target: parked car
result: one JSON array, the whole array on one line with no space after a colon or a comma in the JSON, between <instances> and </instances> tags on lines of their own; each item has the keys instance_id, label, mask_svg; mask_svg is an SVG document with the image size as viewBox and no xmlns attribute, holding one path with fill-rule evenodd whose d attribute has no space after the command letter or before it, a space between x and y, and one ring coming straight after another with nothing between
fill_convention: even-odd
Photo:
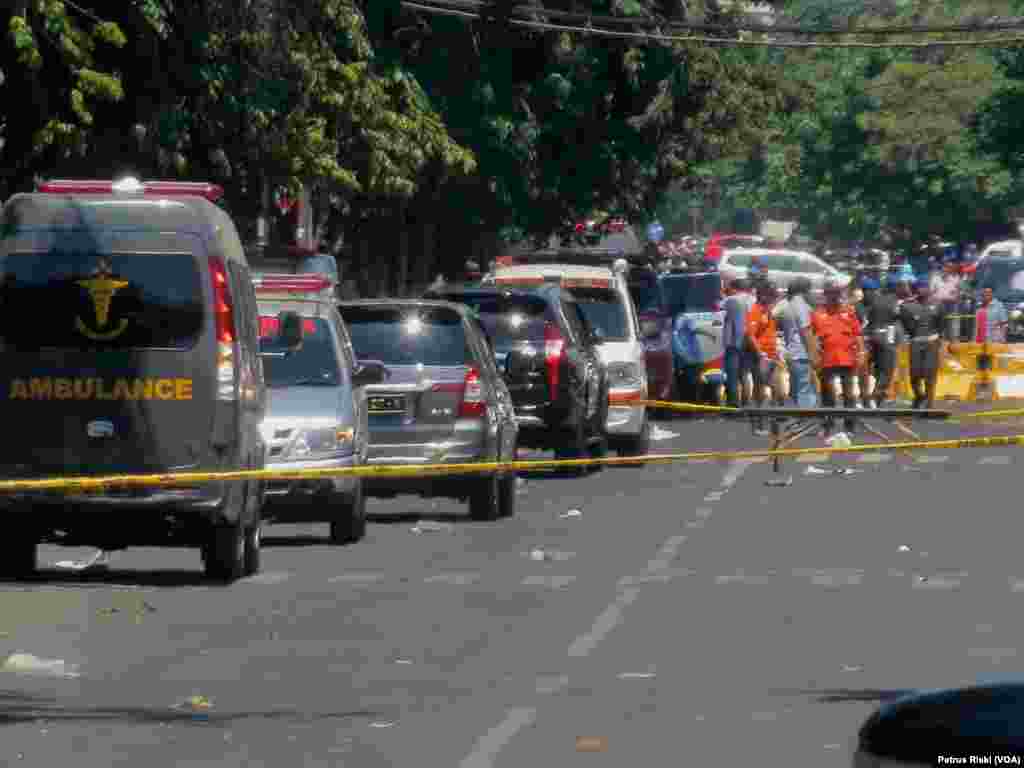
<instances>
[{"instance_id":1,"label":"parked car","mask_svg":"<svg viewBox=\"0 0 1024 768\"><path fill-rule=\"evenodd\" d=\"M670 399L691 402L718 402L721 398L721 389L724 382L722 336L724 316L721 273L714 270L673 270L656 276L654 284L647 289L642 325L651 334L657 333L659 344L667 344L670 357ZM677 345L672 344L673 333L677 338Z\"/></svg>"},{"instance_id":2,"label":"parked car","mask_svg":"<svg viewBox=\"0 0 1024 768\"><path fill-rule=\"evenodd\" d=\"M504 372L520 428L519 443L532 448L554 449L556 457L568 459L586 458L603 450L608 383L593 334L573 296L556 283L545 283L535 286L489 286L442 289L437 296L469 307L479 319L494 349L499 366Z\"/></svg>"},{"instance_id":3,"label":"parked car","mask_svg":"<svg viewBox=\"0 0 1024 768\"><path fill-rule=\"evenodd\" d=\"M465 307L449 302L423 300L371 299L341 303L340 309L360 365L378 364L386 369L384 381L366 388L370 437L368 463L425 466L439 462L452 463L511 461L516 457L519 430L512 397L498 369L483 326ZM515 514L515 472L456 476L431 476L400 478L367 478L363 490L371 496L390 497L402 494L450 497L467 501L473 519L490 520Z\"/></svg>"},{"instance_id":4,"label":"parked car","mask_svg":"<svg viewBox=\"0 0 1024 768\"><path fill-rule=\"evenodd\" d=\"M335 282L318 275L262 275L254 280L259 311L259 332L264 371L269 397L267 416L263 423L263 435L268 448L267 468L280 470L329 469L361 466L366 462L369 440L364 386L383 382L383 368L357 366L351 342L333 298ZM328 522L331 544L346 544L362 539L366 530L366 502L362 477L340 476L309 480L272 480L266 483L264 518L277 521ZM282 312L291 312L302 318L302 345L293 351L281 346L282 326L279 318Z\"/></svg>"},{"instance_id":5,"label":"parked car","mask_svg":"<svg viewBox=\"0 0 1024 768\"><path fill-rule=\"evenodd\" d=\"M0 446L0 477L28 477L248 470L264 468L265 446L260 429L267 403L260 363L255 300L246 257L233 221L216 203L223 191L210 183L115 181L57 181L41 183L35 193L13 195L2 208L0 315L6 318L0 332L5 392L4 423L17 437ZM0 568L9 576L25 575L34 569L39 542L117 550L133 546L200 547L207 575L229 581L259 570L262 491L260 483L212 481L185 487L136 487L67 495L36 492L6 495L0 502L9 515L0 547ZM290 348L300 341L292 332L281 343Z\"/></svg>"},{"instance_id":6,"label":"parked car","mask_svg":"<svg viewBox=\"0 0 1024 768\"><path fill-rule=\"evenodd\" d=\"M719 266L724 253L729 249L744 247L756 247L765 245L765 238L758 235L715 233L706 242L703 254L705 261Z\"/></svg>"},{"instance_id":7,"label":"parked car","mask_svg":"<svg viewBox=\"0 0 1024 768\"><path fill-rule=\"evenodd\" d=\"M749 276L749 270L756 257L767 271L767 278L783 291L787 290L790 284L800 276L811 281L813 294L820 295L827 281L836 281L845 289L849 285L852 279L850 275L840 271L814 255L799 251L782 250L758 248L741 248L724 251L719 268L723 278L728 281Z\"/></svg>"},{"instance_id":8,"label":"parked car","mask_svg":"<svg viewBox=\"0 0 1024 768\"><path fill-rule=\"evenodd\" d=\"M649 397L654 400L668 401L676 398L671 334L672 330L671 317L665 309L657 271L634 269L629 273L629 290L637 311L641 335L644 345Z\"/></svg>"},{"instance_id":9,"label":"parked car","mask_svg":"<svg viewBox=\"0 0 1024 768\"><path fill-rule=\"evenodd\" d=\"M980 264L966 291L968 300L964 308L967 313L975 312L983 290L989 287L993 292L993 296L1003 304L1009 316L1009 323L1007 331L1007 341L1015 341L1024 338L1024 257L991 257ZM968 320L969 329L964 329L973 339L973 324Z\"/></svg>"},{"instance_id":10,"label":"parked car","mask_svg":"<svg viewBox=\"0 0 1024 768\"><path fill-rule=\"evenodd\" d=\"M627 261L609 254L584 251L561 251L521 255L519 265L498 270L494 277L496 285L527 285L557 279L562 287L571 291L579 308L597 337L597 350L608 377L608 405L605 431L609 445L622 456L646 455L650 441L650 425L646 406L642 405L648 393L645 353L635 308L628 289L627 276L629 269Z\"/></svg>"}]
</instances>

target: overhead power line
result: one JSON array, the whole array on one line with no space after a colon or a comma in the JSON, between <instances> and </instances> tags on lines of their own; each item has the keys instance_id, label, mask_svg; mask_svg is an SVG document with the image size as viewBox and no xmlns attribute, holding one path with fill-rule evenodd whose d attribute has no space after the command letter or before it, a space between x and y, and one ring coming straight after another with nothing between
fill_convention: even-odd
<instances>
[{"instance_id":1,"label":"overhead power line","mask_svg":"<svg viewBox=\"0 0 1024 768\"><path fill-rule=\"evenodd\" d=\"M814 48L843 49L892 49L896 48L919 49L946 47L1011 47L1024 44L1024 35L971 39L967 38L938 40L894 41L876 43L857 41L832 41L826 42L712 37L704 35L679 35L604 29L592 26L567 25L512 18L507 21L512 26L541 30L587 34L610 38L629 39L640 41L691 43L740 47L809 49ZM433 15L443 15L478 20L484 18L478 13L402 0L401 6Z\"/></svg>"},{"instance_id":2,"label":"overhead power line","mask_svg":"<svg viewBox=\"0 0 1024 768\"><path fill-rule=\"evenodd\" d=\"M538 6L519 5L500 11L515 16L534 16L541 15L555 21L612 27L625 26L652 29L660 33L667 29L673 31L783 33L811 36L851 35L856 36L878 36L908 34L987 33L1006 31L1024 31L1024 18L990 22L964 23L945 25L905 25L866 27L832 26L812 27L782 23L764 24L751 24L740 21L734 24L689 22L681 20L598 15L561 11ZM429 5L478 12L486 10L488 3L483 0L426 0Z\"/></svg>"}]
</instances>

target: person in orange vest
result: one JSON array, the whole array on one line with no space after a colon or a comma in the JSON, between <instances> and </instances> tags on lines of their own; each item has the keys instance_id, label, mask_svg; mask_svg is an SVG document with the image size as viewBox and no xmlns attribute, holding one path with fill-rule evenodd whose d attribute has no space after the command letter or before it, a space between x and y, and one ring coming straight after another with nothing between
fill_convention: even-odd
<instances>
[{"instance_id":1,"label":"person in orange vest","mask_svg":"<svg viewBox=\"0 0 1024 768\"><path fill-rule=\"evenodd\" d=\"M746 324L746 337L749 348L753 350L757 358L756 364L751 364L753 383L753 399L755 407L762 407L764 400L765 387L771 387L774 405L782 405L782 399L778 390L776 374L781 363L778 345L778 330L776 320L772 311L778 297L778 292L774 284L763 280L757 285L756 300L747 313ZM762 417L755 420L755 434L762 435L767 434Z\"/></svg>"},{"instance_id":2,"label":"person in orange vest","mask_svg":"<svg viewBox=\"0 0 1024 768\"><path fill-rule=\"evenodd\" d=\"M842 302L842 290L838 283L829 280L824 287L825 303L812 314L811 328L819 344L819 375L822 407L836 408L837 396L834 381L838 378L842 391L845 408L855 408L854 377L863 366L865 351L862 326L853 307ZM831 436L834 426L833 419L827 419L825 425L826 437ZM847 433L855 430L854 419L847 417L844 424Z\"/></svg>"}]
</instances>

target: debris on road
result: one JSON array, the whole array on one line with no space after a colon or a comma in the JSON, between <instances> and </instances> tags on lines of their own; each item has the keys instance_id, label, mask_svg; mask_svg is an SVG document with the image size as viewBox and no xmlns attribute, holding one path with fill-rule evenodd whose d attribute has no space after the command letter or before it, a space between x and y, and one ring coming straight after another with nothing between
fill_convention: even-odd
<instances>
[{"instance_id":1,"label":"debris on road","mask_svg":"<svg viewBox=\"0 0 1024 768\"><path fill-rule=\"evenodd\" d=\"M578 518L582 516L581 510L573 508L558 516L563 519Z\"/></svg>"},{"instance_id":2,"label":"debris on road","mask_svg":"<svg viewBox=\"0 0 1024 768\"><path fill-rule=\"evenodd\" d=\"M790 487L793 483L793 476L788 476L784 478L770 478L764 482L768 487Z\"/></svg>"},{"instance_id":3,"label":"debris on road","mask_svg":"<svg viewBox=\"0 0 1024 768\"><path fill-rule=\"evenodd\" d=\"M7 657L0 667L0 671L12 672L18 674L65 678L80 678L77 665L68 665L64 660L56 659L43 659L30 654L22 653L14 653Z\"/></svg>"},{"instance_id":4,"label":"debris on road","mask_svg":"<svg viewBox=\"0 0 1024 768\"><path fill-rule=\"evenodd\" d=\"M607 750L607 739L603 737L578 737L576 741L576 750L579 752L603 752Z\"/></svg>"},{"instance_id":5,"label":"debris on road","mask_svg":"<svg viewBox=\"0 0 1024 768\"><path fill-rule=\"evenodd\" d=\"M370 723L370 727L375 728L388 728L393 726L396 724L392 721L388 721L386 722L374 722Z\"/></svg>"},{"instance_id":6,"label":"debris on road","mask_svg":"<svg viewBox=\"0 0 1024 768\"><path fill-rule=\"evenodd\" d=\"M413 664L413 661L408 659L396 659L395 664L409 665Z\"/></svg>"},{"instance_id":7,"label":"debris on road","mask_svg":"<svg viewBox=\"0 0 1024 768\"><path fill-rule=\"evenodd\" d=\"M859 666L843 665L842 671L846 673L858 672L863 671L863 666Z\"/></svg>"},{"instance_id":8,"label":"debris on road","mask_svg":"<svg viewBox=\"0 0 1024 768\"><path fill-rule=\"evenodd\" d=\"M898 549L899 549L900 552L907 552L912 551L910 547L906 545L900 545Z\"/></svg>"},{"instance_id":9,"label":"debris on road","mask_svg":"<svg viewBox=\"0 0 1024 768\"><path fill-rule=\"evenodd\" d=\"M531 560L538 561L544 561L547 556L545 552L541 549L537 548L530 551L529 556Z\"/></svg>"},{"instance_id":10,"label":"debris on road","mask_svg":"<svg viewBox=\"0 0 1024 768\"><path fill-rule=\"evenodd\" d=\"M651 672L628 672L618 674L619 679L648 679L656 677L655 673Z\"/></svg>"},{"instance_id":11,"label":"debris on road","mask_svg":"<svg viewBox=\"0 0 1024 768\"><path fill-rule=\"evenodd\" d=\"M432 521L421 521L411 528L411 532L417 535L428 532L450 532L453 528L452 524Z\"/></svg>"},{"instance_id":12,"label":"debris on road","mask_svg":"<svg viewBox=\"0 0 1024 768\"><path fill-rule=\"evenodd\" d=\"M822 476L849 476L857 473L860 471L847 467L827 468L821 468L810 464L805 471L805 475Z\"/></svg>"},{"instance_id":13,"label":"debris on road","mask_svg":"<svg viewBox=\"0 0 1024 768\"><path fill-rule=\"evenodd\" d=\"M54 568L79 572L108 569L112 559L112 553L102 550L97 550L93 557L89 559L77 561L67 560L59 561L53 564Z\"/></svg>"},{"instance_id":14,"label":"debris on road","mask_svg":"<svg viewBox=\"0 0 1024 768\"><path fill-rule=\"evenodd\" d=\"M174 705L171 709L182 710L190 710L198 712L206 711L212 708L212 701L206 696L199 694L195 694L180 702Z\"/></svg>"},{"instance_id":15,"label":"debris on road","mask_svg":"<svg viewBox=\"0 0 1024 768\"><path fill-rule=\"evenodd\" d=\"M662 428L656 424L651 431L649 439L653 441L663 441L672 439L678 437L679 434Z\"/></svg>"}]
</instances>

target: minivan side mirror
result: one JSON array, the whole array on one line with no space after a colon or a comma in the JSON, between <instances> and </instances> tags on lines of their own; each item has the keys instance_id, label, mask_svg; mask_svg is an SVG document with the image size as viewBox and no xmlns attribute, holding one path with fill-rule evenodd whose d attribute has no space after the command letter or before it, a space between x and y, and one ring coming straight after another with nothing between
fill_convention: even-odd
<instances>
[{"instance_id":1,"label":"minivan side mirror","mask_svg":"<svg viewBox=\"0 0 1024 768\"><path fill-rule=\"evenodd\" d=\"M388 377L389 373L384 364L376 361L366 361L360 363L355 370L353 374L353 385L357 388L375 385L383 383Z\"/></svg>"},{"instance_id":2,"label":"minivan side mirror","mask_svg":"<svg viewBox=\"0 0 1024 768\"><path fill-rule=\"evenodd\" d=\"M299 313L288 311L280 313L279 318L280 337L281 345L289 352L297 351L302 346L303 340L303 324Z\"/></svg>"}]
</instances>

